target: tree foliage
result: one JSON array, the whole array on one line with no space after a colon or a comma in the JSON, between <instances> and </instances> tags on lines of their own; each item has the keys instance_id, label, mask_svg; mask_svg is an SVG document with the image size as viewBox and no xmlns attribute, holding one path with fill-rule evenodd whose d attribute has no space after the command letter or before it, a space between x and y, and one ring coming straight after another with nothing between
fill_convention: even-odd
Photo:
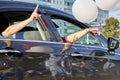
<instances>
[{"instance_id":1,"label":"tree foliage","mask_svg":"<svg viewBox=\"0 0 120 80\"><path fill-rule=\"evenodd\" d=\"M109 37L113 37L118 38L119 34L117 30L118 30L119 26L119 21L116 19L112 17L111 17L107 19L106 18L105 25L101 27L103 27L103 34L108 38Z\"/></svg>"}]
</instances>

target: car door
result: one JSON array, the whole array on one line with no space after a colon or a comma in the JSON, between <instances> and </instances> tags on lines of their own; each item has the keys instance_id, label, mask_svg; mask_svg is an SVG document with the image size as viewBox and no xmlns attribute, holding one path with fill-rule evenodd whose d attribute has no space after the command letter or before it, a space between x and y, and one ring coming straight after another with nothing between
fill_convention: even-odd
<instances>
[{"instance_id":1,"label":"car door","mask_svg":"<svg viewBox=\"0 0 120 80\"><path fill-rule=\"evenodd\" d=\"M58 42L54 42L52 41L54 37L54 36L47 26L46 27L47 21L45 25L45 19L44 22L43 21L41 17L37 20L32 22L25 27L23 29L16 33L12 35L8 38L7 39L3 39L3 41L1 43L1 47L4 47L2 46L6 47L8 46L14 49L13 51L27 52L40 53L45 53L60 54L57 52L61 52L64 45L65 44L62 44ZM16 23L15 21L14 23ZM4 45L3 43L4 41Z\"/></svg>"},{"instance_id":2,"label":"car door","mask_svg":"<svg viewBox=\"0 0 120 80\"><path fill-rule=\"evenodd\" d=\"M23 79L30 80L30 79L37 80L47 80L56 79L61 80L59 79L63 78L66 80L71 80L71 71L71 67L70 63L69 56L63 56L61 53L62 50L64 46L64 43L58 42L55 36L49 27L49 22L47 21L46 20L42 14L41 13L41 17L37 20L33 21L27 25L22 29L18 32L6 38L1 37L0 40L0 78L4 80L4 79L9 80L25 80ZM27 18L31 13L24 11L7 11L9 12L4 12L4 15L8 15L7 18L11 20L10 23L10 24L14 24L18 23L23 20ZM12 21L11 19L12 16ZM55 33L55 30L54 31ZM8 75L9 74L11 75Z\"/></svg>"},{"instance_id":3,"label":"car door","mask_svg":"<svg viewBox=\"0 0 120 80\"><path fill-rule=\"evenodd\" d=\"M77 41L73 43L71 47L67 50L69 54L70 53L78 53L85 56L89 56L91 54L92 56L92 52L94 52L96 50L103 51L103 55L105 50L106 53L107 49L105 48L103 48L101 42L99 40L97 35L92 33L87 33L87 34L83 36ZM70 34L72 34L78 31L80 31L84 29L86 26L86 28L89 27L81 24L79 24L79 25L75 23L74 24L74 19L69 19L69 17L65 16L67 17L63 16L65 17L59 15L59 17L57 17L53 15L51 15L50 19L54 26L56 26L57 31L58 29L59 34L61 37L61 38Z\"/></svg>"},{"instance_id":4,"label":"car door","mask_svg":"<svg viewBox=\"0 0 120 80\"><path fill-rule=\"evenodd\" d=\"M109 64L109 63L111 64L112 62L112 68L110 68L110 70L113 69L113 74L118 72L117 71L117 69L119 73L119 68L118 66L120 65L117 65L119 62L118 63L108 59L98 58L94 58L94 56L105 56L107 52L107 48L105 47L104 47L103 43L101 43L101 39L99 42L100 35L95 34L91 33L87 33L87 34L81 37L78 41L74 42L68 50L65 51L67 52L65 53L70 54L70 60L72 67L72 80L77 80L81 79L86 80L86 79L90 80L94 80L98 79L98 76L101 76L101 78L99 79L106 80L105 76L103 74L107 75L107 79L111 79L111 77L115 77L114 75L110 76L111 73L108 72L104 73L104 68L107 63ZM71 18L64 15L65 16L57 15L49 15L47 20L51 20L51 24L55 26L58 31L60 36L61 36L61 38L68 35L78 31L83 30L83 29L89 27L84 25L83 25L79 23L79 24L74 21L74 19L71 19ZM108 55L106 58L109 56L114 58L116 61L116 56L114 56ZM106 40L104 41L104 39L100 38L103 40L102 42L106 42ZM109 68L108 66L107 69ZM59 42L59 39L58 40Z\"/></svg>"}]
</instances>

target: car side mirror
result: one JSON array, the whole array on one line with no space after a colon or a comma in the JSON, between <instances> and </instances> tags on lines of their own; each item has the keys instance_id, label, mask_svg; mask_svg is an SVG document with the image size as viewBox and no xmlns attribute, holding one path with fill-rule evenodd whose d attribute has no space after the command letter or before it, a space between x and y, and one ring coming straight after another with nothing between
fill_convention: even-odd
<instances>
[{"instance_id":1,"label":"car side mirror","mask_svg":"<svg viewBox=\"0 0 120 80\"><path fill-rule=\"evenodd\" d=\"M110 54L114 54L115 50L115 49L119 48L119 41L113 38L109 37L107 41L108 45L108 53Z\"/></svg>"}]
</instances>

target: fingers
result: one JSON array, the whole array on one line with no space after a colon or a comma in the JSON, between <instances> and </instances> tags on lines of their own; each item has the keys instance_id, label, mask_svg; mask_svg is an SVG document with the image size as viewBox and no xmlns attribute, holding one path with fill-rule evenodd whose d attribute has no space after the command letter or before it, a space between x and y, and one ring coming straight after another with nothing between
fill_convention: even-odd
<instances>
[{"instance_id":1,"label":"fingers","mask_svg":"<svg viewBox=\"0 0 120 80\"><path fill-rule=\"evenodd\" d=\"M33 12L38 12L39 6L40 5L37 5Z\"/></svg>"},{"instance_id":2,"label":"fingers","mask_svg":"<svg viewBox=\"0 0 120 80\"><path fill-rule=\"evenodd\" d=\"M100 29L96 28L89 28L90 31L98 31Z\"/></svg>"},{"instance_id":3,"label":"fingers","mask_svg":"<svg viewBox=\"0 0 120 80\"><path fill-rule=\"evenodd\" d=\"M90 31L94 33L96 33L100 35L101 34L101 30L98 28L90 28Z\"/></svg>"},{"instance_id":4,"label":"fingers","mask_svg":"<svg viewBox=\"0 0 120 80\"><path fill-rule=\"evenodd\" d=\"M32 13L30 17L32 20L38 19L39 17L38 11L39 7L39 5L37 5Z\"/></svg>"}]
</instances>

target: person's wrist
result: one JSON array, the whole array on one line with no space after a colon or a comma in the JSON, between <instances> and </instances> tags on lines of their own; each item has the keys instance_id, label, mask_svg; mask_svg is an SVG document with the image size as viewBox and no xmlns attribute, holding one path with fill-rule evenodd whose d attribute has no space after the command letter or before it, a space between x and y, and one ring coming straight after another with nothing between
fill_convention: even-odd
<instances>
[{"instance_id":1,"label":"person's wrist","mask_svg":"<svg viewBox=\"0 0 120 80\"><path fill-rule=\"evenodd\" d=\"M88 27L86 30L87 34L90 30Z\"/></svg>"},{"instance_id":2,"label":"person's wrist","mask_svg":"<svg viewBox=\"0 0 120 80\"><path fill-rule=\"evenodd\" d=\"M28 19L30 22L34 20L32 17L29 17Z\"/></svg>"}]
</instances>

